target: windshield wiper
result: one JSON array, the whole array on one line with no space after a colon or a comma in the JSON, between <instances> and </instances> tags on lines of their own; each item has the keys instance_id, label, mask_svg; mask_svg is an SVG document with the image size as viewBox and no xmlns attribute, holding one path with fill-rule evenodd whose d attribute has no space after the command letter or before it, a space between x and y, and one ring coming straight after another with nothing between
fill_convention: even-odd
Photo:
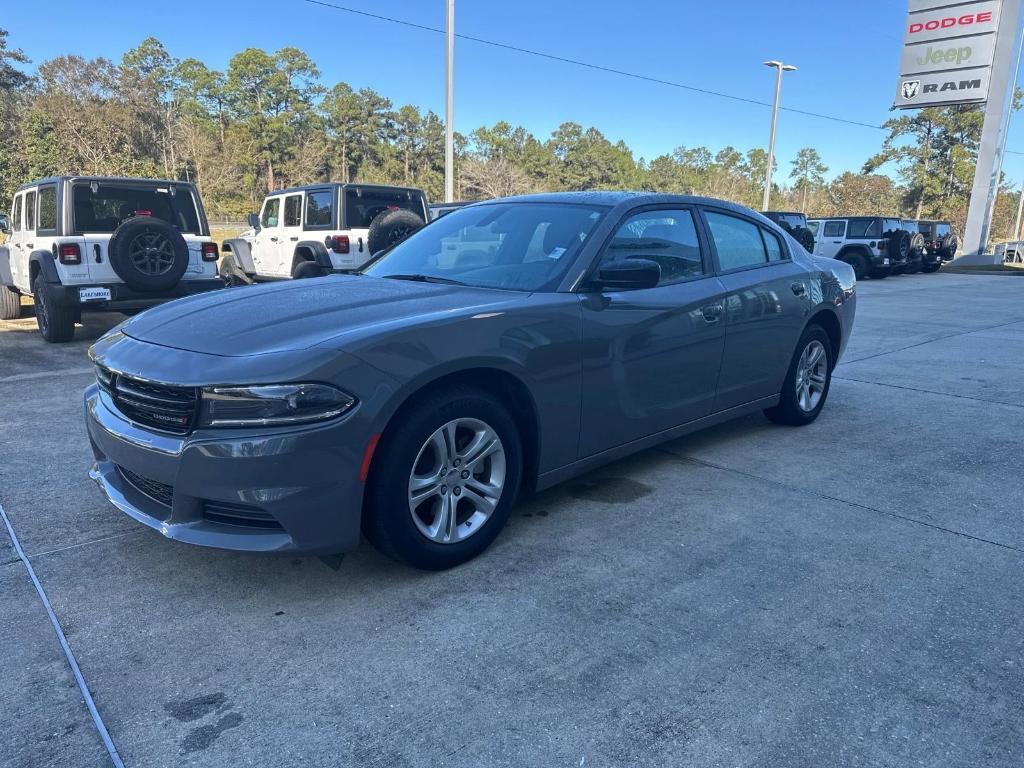
<instances>
[{"instance_id":1,"label":"windshield wiper","mask_svg":"<svg viewBox=\"0 0 1024 768\"><path fill-rule=\"evenodd\" d=\"M449 278L431 275L421 274L395 274L391 275L384 275L383 278L391 279L432 283L466 286L467 284L464 282Z\"/></svg>"}]
</instances>

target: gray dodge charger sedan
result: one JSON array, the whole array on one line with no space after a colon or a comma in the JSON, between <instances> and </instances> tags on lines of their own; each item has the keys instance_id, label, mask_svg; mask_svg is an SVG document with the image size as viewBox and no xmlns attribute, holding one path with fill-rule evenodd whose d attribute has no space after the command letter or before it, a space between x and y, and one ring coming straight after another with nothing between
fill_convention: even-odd
<instances>
[{"instance_id":1,"label":"gray dodge charger sedan","mask_svg":"<svg viewBox=\"0 0 1024 768\"><path fill-rule=\"evenodd\" d=\"M419 568L448 568L476 556L498 536L519 493L547 487L608 461L712 424L762 409L775 422L798 426L815 420L825 403L833 369L847 342L855 314L855 279L849 265L809 255L777 226L753 211L717 200L660 194L596 192L539 195L491 201L457 209L374 259L362 272L242 288L184 299L142 313L105 335L90 349L98 380L85 391L86 420L96 460L91 475L116 507L169 538L201 545L251 551L338 554L356 547L362 531L379 549Z\"/></svg>"}]
</instances>

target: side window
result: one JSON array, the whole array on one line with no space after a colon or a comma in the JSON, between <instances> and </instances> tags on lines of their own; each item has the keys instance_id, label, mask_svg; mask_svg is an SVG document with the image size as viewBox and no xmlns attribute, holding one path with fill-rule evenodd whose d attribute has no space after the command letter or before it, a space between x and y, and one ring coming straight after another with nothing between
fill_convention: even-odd
<instances>
[{"instance_id":1,"label":"side window","mask_svg":"<svg viewBox=\"0 0 1024 768\"><path fill-rule=\"evenodd\" d=\"M819 227L821 226L821 222L817 221L808 221L806 226L816 238L819 231Z\"/></svg>"},{"instance_id":2,"label":"side window","mask_svg":"<svg viewBox=\"0 0 1024 768\"><path fill-rule=\"evenodd\" d=\"M705 213L717 251L721 270L726 271L766 264L768 259L763 240L758 226L748 221L729 215L711 211Z\"/></svg>"},{"instance_id":3,"label":"side window","mask_svg":"<svg viewBox=\"0 0 1024 768\"><path fill-rule=\"evenodd\" d=\"M763 239L769 262L778 262L785 258L781 243L776 235L762 228L761 232Z\"/></svg>"},{"instance_id":4,"label":"side window","mask_svg":"<svg viewBox=\"0 0 1024 768\"><path fill-rule=\"evenodd\" d=\"M52 185L39 187L38 197L39 201L39 213L37 227L38 231L51 230L55 231L57 227L56 192L56 186Z\"/></svg>"},{"instance_id":5,"label":"side window","mask_svg":"<svg viewBox=\"0 0 1024 768\"><path fill-rule=\"evenodd\" d=\"M334 195L334 190L319 190L306 193L305 208L305 229L320 228L329 228L332 223L332 206Z\"/></svg>"},{"instance_id":6,"label":"side window","mask_svg":"<svg viewBox=\"0 0 1024 768\"><path fill-rule=\"evenodd\" d=\"M12 231L22 231L22 211L23 195L18 194L15 198L12 210Z\"/></svg>"},{"instance_id":7,"label":"side window","mask_svg":"<svg viewBox=\"0 0 1024 768\"><path fill-rule=\"evenodd\" d=\"M603 264L630 258L642 258L657 262L661 268L659 287L705 275L693 214L688 210L652 210L635 214L627 219L619 228L610 242L602 259Z\"/></svg>"},{"instance_id":8,"label":"side window","mask_svg":"<svg viewBox=\"0 0 1024 768\"><path fill-rule=\"evenodd\" d=\"M302 195L291 195L285 198L284 223L284 227L294 227L300 225Z\"/></svg>"},{"instance_id":9,"label":"side window","mask_svg":"<svg viewBox=\"0 0 1024 768\"><path fill-rule=\"evenodd\" d=\"M36 191L32 190L25 194L25 201L24 216L25 222L24 229L28 231L34 232L36 228L35 215Z\"/></svg>"},{"instance_id":10,"label":"side window","mask_svg":"<svg viewBox=\"0 0 1024 768\"><path fill-rule=\"evenodd\" d=\"M263 227L270 228L278 227L281 198L275 197L266 200L261 218L261 223Z\"/></svg>"},{"instance_id":11,"label":"side window","mask_svg":"<svg viewBox=\"0 0 1024 768\"><path fill-rule=\"evenodd\" d=\"M829 221L825 223L823 230L823 237L830 238L840 238L844 236L845 230L845 222L841 221Z\"/></svg>"}]
</instances>

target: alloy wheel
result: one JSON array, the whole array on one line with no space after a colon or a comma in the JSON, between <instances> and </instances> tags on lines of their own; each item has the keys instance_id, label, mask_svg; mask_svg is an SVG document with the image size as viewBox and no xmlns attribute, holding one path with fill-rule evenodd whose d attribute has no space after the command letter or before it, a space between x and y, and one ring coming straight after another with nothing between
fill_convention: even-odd
<instances>
[{"instance_id":1,"label":"alloy wheel","mask_svg":"<svg viewBox=\"0 0 1024 768\"><path fill-rule=\"evenodd\" d=\"M166 274L172 269L174 261L174 250L169 240L159 232L142 232L134 238L129 245L129 258L137 270L143 274L155 276Z\"/></svg>"},{"instance_id":2,"label":"alloy wheel","mask_svg":"<svg viewBox=\"0 0 1024 768\"><path fill-rule=\"evenodd\" d=\"M418 452L408 481L408 507L417 529L427 538L439 544L448 544L462 541L481 530L498 505L505 484L506 462L504 446L496 431L483 421L471 418L459 418L444 424L429 437Z\"/></svg>"},{"instance_id":3,"label":"alloy wheel","mask_svg":"<svg viewBox=\"0 0 1024 768\"><path fill-rule=\"evenodd\" d=\"M796 380L795 384L797 403L802 412L809 413L814 411L820 403L824 393L827 381L828 363L826 351L822 343L817 340L812 340L805 348L798 362Z\"/></svg>"}]
</instances>

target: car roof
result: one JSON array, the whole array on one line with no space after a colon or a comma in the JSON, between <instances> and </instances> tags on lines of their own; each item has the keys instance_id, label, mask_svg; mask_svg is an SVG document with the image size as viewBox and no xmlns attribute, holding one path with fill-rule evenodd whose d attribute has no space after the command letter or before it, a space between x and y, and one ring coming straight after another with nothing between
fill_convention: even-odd
<instances>
[{"instance_id":1,"label":"car roof","mask_svg":"<svg viewBox=\"0 0 1024 768\"><path fill-rule=\"evenodd\" d=\"M803 212L792 211L778 210L768 210L761 213L766 214L785 215L806 216Z\"/></svg>"},{"instance_id":2,"label":"car roof","mask_svg":"<svg viewBox=\"0 0 1024 768\"><path fill-rule=\"evenodd\" d=\"M65 175L36 179L21 185L14 191L17 192L27 188L46 184L59 183L69 181L93 181L111 183L121 183L140 182L173 185L192 187L196 186L191 182L176 180L136 177L101 176L87 175Z\"/></svg>"},{"instance_id":3,"label":"car roof","mask_svg":"<svg viewBox=\"0 0 1024 768\"><path fill-rule=\"evenodd\" d=\"M339 188L379 189L386 190L398 190L404 192L411 192L422 194L423 190L416 187L408 187L396 185L376 184L353 182L348 183L338 182L322 182L281 189L267 193L267 197L296 193L312 189Z\"/></svg>"},{"instance_id":4,"label":"car roof","mask_svg":"<svg viewBox=\"0 0 1024 768\"><path fill-rule=\"evenodd\" d=\"M629 203L633 206L655 204L705 205L726 209L745 214L756 213L750 209L728 201L708 197L639 191L577 191L575 192L556 192L514 196L482 201L476 205L487 205L496 203L515 202L557 203L614 207Z\"/></svg>"}]
</instances>

